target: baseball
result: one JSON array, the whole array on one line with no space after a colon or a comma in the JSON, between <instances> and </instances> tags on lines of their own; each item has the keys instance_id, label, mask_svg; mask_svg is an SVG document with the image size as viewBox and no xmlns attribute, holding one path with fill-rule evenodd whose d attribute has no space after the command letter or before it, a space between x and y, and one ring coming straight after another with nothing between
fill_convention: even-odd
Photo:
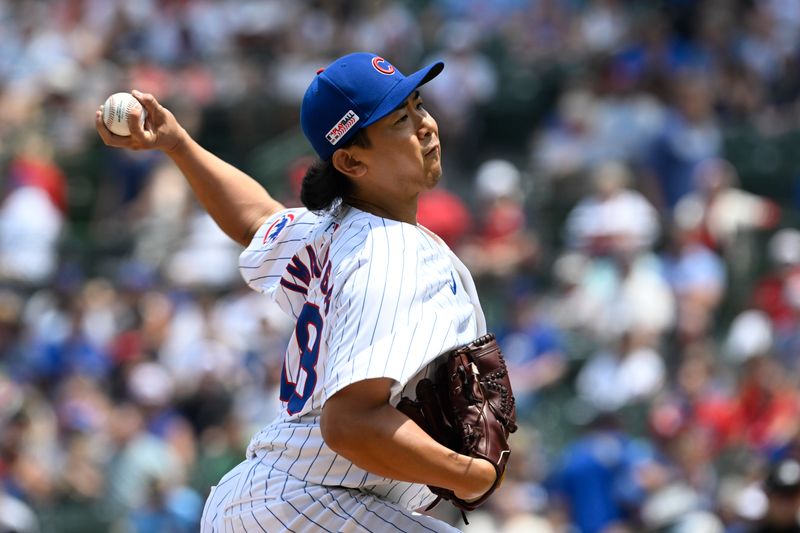
<instances>
[{"instance_id":1,"label":"baseball","mask_svg":"<svg viewBox=\"0 0 800 533\"><path fill-rule=\"evenodd\" d=\"M143 126L146 116L146 111L142 108L141 104L131 93L119 92L108 97L103 105L103 121L106 127L113 133L120 136L130 136L131 132L127 121L129 113L135 109L141 109L140 122Z\"/></svg>"}]
</instances>

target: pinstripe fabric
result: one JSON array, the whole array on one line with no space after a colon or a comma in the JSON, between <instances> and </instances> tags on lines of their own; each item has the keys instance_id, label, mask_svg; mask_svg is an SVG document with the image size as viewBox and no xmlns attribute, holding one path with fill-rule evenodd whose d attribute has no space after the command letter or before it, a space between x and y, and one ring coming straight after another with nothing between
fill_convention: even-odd
<instances>
[{"instance_id":1,"label":"pinstripe fabric","mask_svg":"<svg viewBox=\"0 0 800 533\"><path fill-rule=\"evenodd\" d=\"M222 480L208 500L206 522L216 524L213 515L237 518L254 531L279 529L324 531L328 521L341 525L343 519L357 531L392 528L369 520L375 513L409 513L434 499L427 487L384 478L362 470L328 448L322 439L319 419L324 402L347 385L367 378L388 377L395 381L390 401L395 404L402 395L413 396L413 387L440 354L485 333L485 323L469 272L439 239L424 228L375 216L348 206L335 215L319 216L302 209L285 210L268 219L239 258L242 275L251 287L274 299L284 311L299 319L297 331L284 356L281 414L252 438L244 465L259 457L249 471L242 465ZM275 492L276 478L289 489ZM321 505L315 502L331 497L336 503ZM406 531L425 531L421 526L411 525ZM260 494L256 500L249 494L254 490ZM308 495L298 491L297 486L303 486Z\"/></svg>"},{"instance_id":2,"label":"pinstripe fabric","mask_svg":"<svg viewBox=\"0 0 800 533\"><path fill-rule=\"evenodd\" d=\"M354 532L452 533L458 530L434 518L419 514L387 501L367 491L314 484L298 480L270 466L266 460L267 452L262 451L252 458L244 461L223 477L208 498L201 522L201 533L282 532L310 533L327 532Z\"/></svg>"}]
</instances>

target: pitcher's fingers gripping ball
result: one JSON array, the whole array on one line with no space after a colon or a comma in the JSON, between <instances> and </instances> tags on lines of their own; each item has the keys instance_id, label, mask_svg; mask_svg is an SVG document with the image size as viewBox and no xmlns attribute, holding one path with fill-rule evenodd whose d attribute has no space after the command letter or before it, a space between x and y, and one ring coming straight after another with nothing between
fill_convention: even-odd
<instances>
[{"instance_id":1,"label":"pitcher's fingers gripping ball","mask_svg":"<svg viewBox=\"0 0 800 533\"><path fill-rule=\"evenodd\" d=\"M141 104L132 94L124 92L119 92L108 97L102 107L103 113L103 122L107 129L113 133L120 136L130 136L131 133L128 122L128 117L131 112L135 110L141 110L140 119L140 124L143 128L147 112L143 109Z\"/></svg>"}]
</instances>

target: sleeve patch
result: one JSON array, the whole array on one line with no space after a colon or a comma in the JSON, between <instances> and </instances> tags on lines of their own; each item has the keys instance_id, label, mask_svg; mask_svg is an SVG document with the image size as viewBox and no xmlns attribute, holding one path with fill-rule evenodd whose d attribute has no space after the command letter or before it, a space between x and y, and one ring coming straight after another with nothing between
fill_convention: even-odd
<instances>
[{"instance_id":1,"label":"sleeve patch","mask_svg":"<svg viewBox=\"0 0 800 533\"><path fill-rule=\"evenodd\" d=\"M286 213L272 223L265 233L262 243L264 245L270 245L275 242L280 233L295 219L295 215L292 213Z\"/></svg>"}]
</instances>

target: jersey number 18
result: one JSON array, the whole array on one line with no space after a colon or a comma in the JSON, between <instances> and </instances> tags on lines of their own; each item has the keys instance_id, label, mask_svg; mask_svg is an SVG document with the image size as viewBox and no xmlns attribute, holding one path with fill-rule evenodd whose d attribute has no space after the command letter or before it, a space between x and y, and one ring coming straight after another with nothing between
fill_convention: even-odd
<instances>
[{"instance_id":1,"label":"jersey number 18","mask_svg":"<svg viewBox=\"0 0 800 533\"><path fill-rule=\"evenodd\" d=\"M301 411L313 392L317 381L316 367L318 360L323 324L323 320L318 306L306 302L297 318L295 337L300 350L299 367L295 383L288 380L285 360L281 375L280 394L280 400L287 403L288 414L294 414Z\"/></svg>"}]
</instances>

